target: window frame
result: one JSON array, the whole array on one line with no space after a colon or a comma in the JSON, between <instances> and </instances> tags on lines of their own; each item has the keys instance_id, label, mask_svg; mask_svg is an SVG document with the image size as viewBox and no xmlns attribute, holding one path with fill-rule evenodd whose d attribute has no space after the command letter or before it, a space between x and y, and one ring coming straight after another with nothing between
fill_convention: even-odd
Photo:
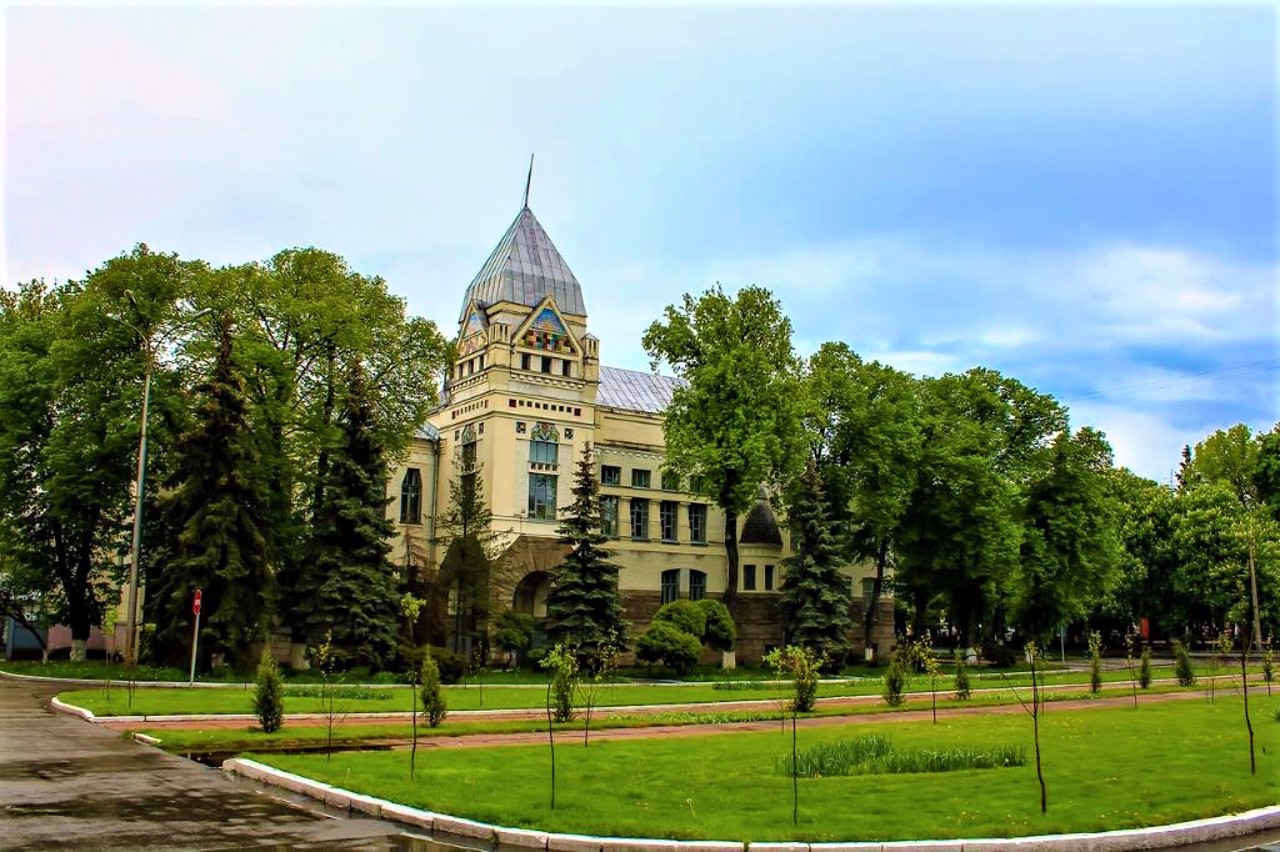
<instances>
[{"instance_id":1,"label":"window frame","mask_svg":"<svg viewBox=\"0 0 1280 852\"><path fill-rule=\"evenodd\" d=\"M690 543L704 545L708 543L707 534L707 523L708 513L706 504L692 503L688 506L690 532ZM699 519L695 525L695 518Z\"/></svg>"},{"instance_id":2,"label":"window frame","mask_svg":"<svg viewBox=\"0 0 1280 852\"><path fill-rule=\"evenodd\" d=\"M756 564L742 564L742 589L745 591L757 591Z\"/></svg>"},{"instance_id":3,"label":"window frame","mask_svg":"<svg viewBox=\"0 0 1280 852\"><path fill-rule=\"evenodd\" d=\"M661 575L660 584L660 600L663 605L676 601L680 599L680 568L664 570Z\"/></svg>"},{"instance_id":4,"label":"window frame","mask_svg":"<svg viewBox=\"0 0 1280 852\"><path fill-rule=\"evenodd\" d=\"M651 470L640 468L632 468L631 473L631 487L639 489L651 489Z\"/></svg>"},{"instance_id":5,"label":"window frame","mask_svg":"<svg viewBox=\"0 0 1280 852\"><path fill-rule=\"evenodd\" d=\"M649 500L644 498L634 498L630 501L629 512L631 540L645 541L649 540ZM636 535L638 527L643 535ZM637 520L642 522L638 525Z\"/></svg>"},{"instance_id":6,"label":"window frame","mask_svg":"<svg viewBox=\"0 0 1280 852\"><path fill-rule=\"evenodd\" d=\"M664 500L659 502L660 537L661 541L667 543L679 543L679 505L677 501ZM668 530L668 521L670 525Z\"/></svg>"},{"instance_id":7,"label":"window frame","mask_svg":"<svg viewBox=\"0 0 1280 852\"><path fill-rule=\"evenodd\" d=\"M401 482L400 501L400 523L408 525L421 525L422 483L420 468L411 467L406 470Z\"/></svg>"},{"instance_id":8,"label":"window frame","mask_svg":"<svg viewBox=\"0 0 1280 852\"><path fill-rule=\"evenodd\" d=\"M557 520L558 475L548 473L529 473L527 515L530 520L547 521ZM539 500L539 488L534 484L540 481L542 485L541 492L541 500Z\"/></svg>"},{"instance_id":9,"label":"window frame","mask_svg":"<svg viewBox=\"0 0 1280 852\"><path fill-rule=\"evenodd\" d=\"M775 581L776 577L775 566L771 564L765 564L763 567L763 591L775 591Z\"/></svg>"},{"instance_id":10,"label":"window frame","mask_svg":"<svg viewBox=\"0 0 1280 852\"><path fill-rule=\"evenodd\" d=\"M707 576L706 572L696 569L689 569L688 574L688 599L692 601L701 600L706 598L707 585Z\"/></svg>"},{"instance_id":11,"label":"window frame","mask_svg":"<svg viewBox=\"0 0 1280 852\"><path fill-rule=\"evenodd\" d=\"M621 466L613 465L605 465L601 464L600 483L603 486L621 486Z\"/></svg>"},{"instance_id":12,"label":"window frame","mask_svg":"<svg viewBox=\"0 0 1280 852\"><path fill-rule=\"evenodd\" d=\"M619 538L619 523L620 499L615 495L602 495L600 499L601 511L601 533L607 537L613 539Z\"/></svg>"}]
</instances>

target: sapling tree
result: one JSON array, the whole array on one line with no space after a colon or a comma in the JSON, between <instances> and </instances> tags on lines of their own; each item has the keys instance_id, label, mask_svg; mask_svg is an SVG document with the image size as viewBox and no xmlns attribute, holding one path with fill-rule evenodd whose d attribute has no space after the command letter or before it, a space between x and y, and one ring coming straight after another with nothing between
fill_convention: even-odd
<instances>
[{"instance_id":1,"label":"sapling tree","mask_svg":"<svg viewBox=\"0 0 1280 852\"><path fill-rule=\"evenodd\" d=\"M1266 685L1268 697L1271 695L1271 686L1274 679L1274 657L1272 645L1272 638L1268 637L1263 649L1262 660L1262 671L1263 679Z\"/></svg>"},{"instance_id":2,"label":"sapling tree","mask_svg":"<svg viewBox=\"0 0 1280 852\"><path fill-rule=\"evenodd\" d=\"M910 644L909 649L912 668L916 671L925 673L930 678L931 707L933 725L937 722L936 706L937 690L937 680L941 672L933 653L931 636L927 632L922 634L920 639Z\"/></svg>"},{"instance_id":3,"label":"sapling tree","mask_svg":"<svg viewBox=\"0 0 1280 852\"><path fill-rule=\"evenodd\" d=\"M1188 649L1184 641L1172 640L1172 647L1175 664L1175 674L1180 686L1190 686L1194 684L1196 678Z\"/></svg>"},{"instance_id":4,"label":"sapling tree","mask_svg":"<svg viewBox=\"0 0 1280 852\"><path fill-rule=\"evenodd\" d=\"M109 606L103 614L101 626L107 641L105 693L109 700L110 694L113 658L115 649L115 636L118 617L118 608Z\"/></svg>"},{"instance_id":5,"label":"sapling tree","mask_svg":"<svg viewBox=\"0 0 1280 852\"><path fill-rule=\"evenodd\" d=\"M1034 640L1025 645L1025 652L1029 667L1032 693L1032 699L1030 707L1016 690L1011 690L1025 711L1031 716L1033 723L1033 740L1036 759L1036 770L1040 793L1040 808L1042 813L1047 813L1047 800L1046 785L1042 767L1041 750L1039 736L1039 718L1043 708L1043 693L1038 670L1041 654Z\"/></svg>"},{"instance_id":6,"label":"sapling tree","mask_svg":"<svg viewBox=\"0 0 1280 852\"><path fill-rule=\"evenodd\" d=\"M336 673L336 655L332 640L332 632L327 630L322 639L313 649L312 655L321 673L322 680L321 693L321 705L326 721L326 761L331 761L333 733L337 716L336 699L336 692L333 681Z\"/></svg>"},{"instance_id":7,"label":"sapling tree","mask_svg":"<svg viewBox=\"0 0 1280 852\"><path fill-rule=\"evenodd\" d=\"M882 695L886 703L892 707L901 706L904 702L908 678L907 669L902 659L905 649L893 652L890 664L884 676L884 686Z\"/></svg>"},{"instance_id":8,"label":"sapling tree","mask_svg":"<svg viewBox=\"0 0 1280 852\"><path fill-rule=\"evenodd\" d=\"M1129 673L1131 682L1133 702L1136 710L1138 704L1137 700L1138 678L1135 668L1134 652L1135 642L1133 634L1129 633L1125 635L1125 645L1126 667Z\"/></svg>"},{"instance_id":9,"label":"sapling tree","mask_svg":"<svg viewBox=\"0 0 1280 852\"><path fill-rule=\"evenodd\" d=\"M1242 632L1242 639L1240 655L1241 688L1242 690L1244 719L1248 734L1250 765L1251 774L1256 775L1255 737L1249 710L1249 689L1247 668L1251 637L1247 629Z\"/></svg>"},{"instance_id":10,"label":"sapling tree","mask_svg":"<svg viewBox=\"0 0 1280 852\"><path fill-rule=\"evenodd\" d=\"M1211 670L1206 682L1206 696L1209 703L1214 703L1216 696L1216 682L1218 670L1222 660L1225 659L1229 661L1233 642L1229 631L1225 626L1211 644Z\"/></svg>"},{"instance_id":11,"label":"sapling tree","mask_svg":"<svg viewBox=\"0 0 1280 852\"><path fill-rule=\"evenodd\" d=\"M789 645L782 649L774 649L764 659L779 677L789 677L793 687L792 699L787 707L791 722L791 767L793 794L793 824L798 824L798 793L797 718L799 713L812 711L815 703L818 684L818 674L825 660L806 647L795 645Z\"/></svg>"},{"instance_id":12,"label":"sapling tree","mask_svg":"<svg viewBox=\"0 0 1280 852\"><path fill-rule=\"evenodd\" d=\"M1090 693L1095 696L1101 691L1102 683L1101 660L1100 656L1101 644L1101 634L1096 630L1090 632L1087 639L1090 658Z\"/></svg>"},{"instance_id":13,"label":"sapling tree","mask_svg":"<svg viewBox=\"0 0 1280 852\"><path fill-rule=\"evenodd\" d=\"M411 697L411 742L410 779L414 778L418 735L417 728L418 686L419 668L411 659L410 665ZM416 628L423 601L407 591L400 599L401 609L407 620L410 639L410 648L416 653Z\"/></svg>"},{"instance_id":14,"label":"sapling tree","mask_svg":"<svg viewBox=\"0 0 1280 852\"><path fill-rule=\"evenodd\" d=\"M958 700L968 700L971 695L971 689L967 663L962 650L957 650L955 656L954 697Z\"/></svg>"},{"instance_id":15,"label":"sapling tree","mask_svg":"<svg viewBox=\"0 0 1280 852\"><path fill-rule=\"evenodd\" d=\"M422 664L421 687L420 691L423 705L423 712L430 727L438 727L447 715L447 704L441 688L441 676L438 663L429 652L424 656Z\"/></svg>"},{"instance_id":16,"label":"sapling tree","mask_svg":"<svg viewBox=\"0 0 1280 852\"><path fill-rule=\"evenodd\" d=\"M613 636L607 636L594 650L592 657L593 667L588 671L582 672L577 684L584 721L584 747L589 746L589 735L591 723L600 692L604 685L609 682L617 666L618 649Z\"/></svg>"},{"instance_id":17,"label":"sapling tree","mask_svg":"<svg viewBox=\"0 0 1280 852\"><path fill-rule=\"evenodd\" d=\"M545 704L548 727L548 737L551 767L550 784L551 788L550 807L554 811L556 803L556 769L554 735L554 727L557 722L566 722L572 720L573 710L572 699L578 670L576 656L572 650L556 644L542 659L541 666L549 672Z\"/></svg>"},{"instance_id":18,"label":"sapling tree","mask_svg":"<svg viewBox=\"0 0 1280 852\"><path fill-rule=\"evenodd\" d=\"M1151 659L1151 649L1149 643L1144 643L1140 658L1139 679L1139 684L1144 690L1149 688L1152 682Z\"/></svg>"},{"instance_id":19,"label":"sapling tree","mask_svg":"<svg viewBox=\"0 0 1280 852\"><path fill-rule=\"evenodd\" d=\"M254 697L254 710L263 733L274 733L282 727L284 711L283 704L283 681L274 657L268 648L264 648L257 673Z\"/></svg>"}]
</instances>

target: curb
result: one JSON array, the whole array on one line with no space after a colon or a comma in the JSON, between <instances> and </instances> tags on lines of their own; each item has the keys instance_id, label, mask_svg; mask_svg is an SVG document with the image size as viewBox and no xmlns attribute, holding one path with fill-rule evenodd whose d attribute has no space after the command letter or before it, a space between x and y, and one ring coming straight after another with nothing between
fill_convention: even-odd
<instances>
[{"instance_id":1,"label":"curb","mask_svg":"<svg viewBox=\"0 0 1280 852\"><path fill-rule=\"evenodd\" d=\"M339 788L244 758L232 758L221 764L224 772L305 795L336 808L398 822L450 838L490 843L502 847L559 852L1002 852L1015 849L1033 849L1039 852L1121 852L1165 848L1238 837L1280 827L1280 804L1240 813L1173 824L1092 834L1083 833L1003 838L910 841L818 843L793 842L687 841L564 834L504 827L418 809Z\"/></svg>"},{"instance_id":2,"label":"curb","mask_svg":"<svg viewBox=\"0 0 1280 852\"><path fill-rule=\"evenodd\" d=\"M96 717L94 713L88 709L69 704L61 700L56 696L51 699L51 705L54 710L76 716L90 722L96 722Z\"/></svg>"}]
</instances>

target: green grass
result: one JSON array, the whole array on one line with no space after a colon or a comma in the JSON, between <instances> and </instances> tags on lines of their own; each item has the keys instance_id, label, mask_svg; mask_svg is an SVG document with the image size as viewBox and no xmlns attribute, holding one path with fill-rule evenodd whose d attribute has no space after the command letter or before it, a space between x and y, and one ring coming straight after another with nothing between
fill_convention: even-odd
<instances>
[{"instance_id":1,"label":"green grass","mask_svg":"<svg viewBox=\"0 0 1280 852\"><path fill-rule=\"evenodd\" d=\"M1258 743L1258 775L1250 776L1239 698L1223 697L1214 702L1182 701L1145 706L1047 713L1041 722L1049 811L1040 815L1034 765L947 773L800 779L800 826L791 826L791 779L773 774L775 759L789 752L789 732L594 742L586 749L574 737L561 737L556 752L559 783L556 811L548 810L549 757L546 746L431 751L419 755L416 781L409 780L406 752L365 752L332 755L263 755L261 761L339 786L422 807L504 825L606 835L763 840L880 840L1019 835L1116 829L1186 820L1273 804L1280 795L1280 764L1273 704L1260 696L1253 703ZM986 747L998 743L1031 746L1030 720L1023 716L993 716L893 725L894 744L903 749ZM833 742L862 732L854 725L801 731L801 747Z\"/></svg>"}]
</instances>

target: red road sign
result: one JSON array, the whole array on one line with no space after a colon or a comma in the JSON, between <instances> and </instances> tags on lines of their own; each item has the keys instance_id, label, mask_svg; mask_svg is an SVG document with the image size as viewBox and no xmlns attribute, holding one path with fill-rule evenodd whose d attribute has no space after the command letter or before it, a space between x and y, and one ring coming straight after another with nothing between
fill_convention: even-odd
<instances>
[{"instance_id":1,"label":"red road sign","mask_svg":"<svg viewBox=\"0 0 1280 852\"><path fill-rule=\"evenodd\" d=\"M201 610L202 600L202 590L196 589L194 597L192 610L194 615L199 615Z\"/></svg>"}]
</instances>

